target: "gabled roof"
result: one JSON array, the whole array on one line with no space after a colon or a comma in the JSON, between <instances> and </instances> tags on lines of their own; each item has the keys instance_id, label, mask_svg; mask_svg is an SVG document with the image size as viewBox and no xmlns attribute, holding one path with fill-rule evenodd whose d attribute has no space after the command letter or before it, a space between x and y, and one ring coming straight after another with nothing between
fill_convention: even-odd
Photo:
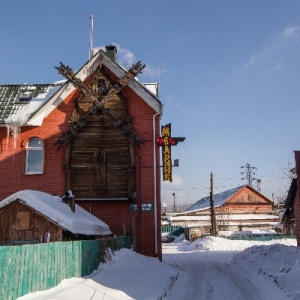
<instances>
[{"instance_id":1,"label":"gabled roof","mask_svg":"<svg viewBox=\"0 0 300 300\"><path fill-rule=\"evenodd\" d=\"M214 207L219 207L223 205L229 200L237 193L243 189L248 188L255 192L260 194L260 193L248 185L245 185L235 188L216 194L213 195L214 205ZM187 212L194 212L203 210L210 209L210 196L208 196L201 199L197 202L189 207L186 211ZM269 199L262 195L261 196L266 200L270 201Z\"/></svg>"},{"instance_id":2,"label":"gabled roof","mask_svg":"<svg viewBox=\"0 0 300 300\"><path fill-rule=\"evenodd\" d=\"M0 125L12 123L17 123L18 125L39 126L42 124L44 118L48 116L63 100L75 90L75 87L67 81L63 81L52 84L46 84L40 85L36 84L30 85L0 85ZM76 72L76 77L83 81L95 71L100 64L102 64L120 79L126 72L122 67L108 58L103 50L99 50L93 57L82 66L80 70ZM137 80L131 80L128 86L148 104L156 112L161 111L162 107L161 103L152 91L147 88ZM15 101L18 96L20 88L26 86L36 87L36 91L40 93L34 94L31 100L28 104L16 104Z\"/></svg>"},{"instance_id":3,"label":"gabled roof","mask_svg":"<svg viewBox=\"0 0 300 300\"><path fill-rule=\"evenodd\" d=\"M239 187L222 192L213 196L214 204L215 207L217 207L221 206L235 194L243 188L245 186L241 186ZM210 196L208 196L201 199L197 202L189 207L186 211L186 212L190 212L194 211L203 210L210 208Z\"/></svg>"},{"instance_id":4,"label":"gabled roof","mask_svg":"<svg viewBox=\"0 0 300 300\"><path fill-rule=\"evenodd\" d=\"M62 198L38 191L30 190L24 190L15 193L2 201L0 201L0 210L16 200L36 211L62 228L69 231L74 234L93 235L108 235L112 233L110 230L109 226L102 221L79 206L75 204L75 212L73 212L68 205L62 202Z\"/></svg>"}]
</instances>

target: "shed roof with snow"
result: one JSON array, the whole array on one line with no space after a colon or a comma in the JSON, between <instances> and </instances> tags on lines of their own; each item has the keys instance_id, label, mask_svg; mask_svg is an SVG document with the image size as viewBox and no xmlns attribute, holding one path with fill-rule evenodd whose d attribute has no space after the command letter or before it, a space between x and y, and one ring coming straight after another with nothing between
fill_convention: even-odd
<instances>
[{"instance_id":1,"label":"shed roof with snow","mask_svg":"<svg viewBox=\"0 0 300 300\"><path fill-rule=\"evenodd\" d=\"M13 194L2 201L0 201L0 210L16 200L36 211L58 225L62 228L74 234L90 235L94 235L98 236L103 235L108 235L112 234L108 225L79 206L75 204L75 212L72 211L68 205L62 202L62 198L39 191L31 190L23 190Z\"/></svg>"}]
</instances>

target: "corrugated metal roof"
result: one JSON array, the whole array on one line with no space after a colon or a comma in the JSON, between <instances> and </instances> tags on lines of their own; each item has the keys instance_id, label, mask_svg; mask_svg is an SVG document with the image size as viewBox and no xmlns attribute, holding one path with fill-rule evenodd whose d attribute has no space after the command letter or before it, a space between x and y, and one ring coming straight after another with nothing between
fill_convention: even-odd
<instances>
[{"instance_id":1,"label":"corrugated metal roof","mask_svg":"<svg viewBox=\"0 0 300 300\"><path fill-rule=\"evenodd\" d=\"M246 186L244 185L239 187L222 192L213 196L214 202L214 206L217 207L218 207L224 204L230 198L240 190ZM189 207L186 211L186 212L190 212L194 211L203 210L210 208L210 196L208 196L201 199L197 202Z\"/></svg>"}]
</instances>

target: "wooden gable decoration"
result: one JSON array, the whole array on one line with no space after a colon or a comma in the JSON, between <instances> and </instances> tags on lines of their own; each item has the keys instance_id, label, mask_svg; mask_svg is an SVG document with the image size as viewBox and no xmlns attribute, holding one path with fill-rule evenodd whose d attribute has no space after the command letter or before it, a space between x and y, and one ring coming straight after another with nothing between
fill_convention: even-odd
<instances>
[{"instance_id":1,"label":"wooden gable decoration","mask_svg":"<svg viewBox=\"0 0 300 300\"><path fill-rule=\"evenodd\" d=\"M136 76L140 73L145 66L139 62L133 65L125 75L120 78L109 87L103 78L94 81L92 85L88 86L80 80L69 66L65 66L62 62L56 69L71 82L72 85L78 89L80 93L86 97L86 102L90 103L89 108L78 119L73 121L70 125L68 131L63 133L55 144L58 150L65 144L67 144L85 125L89 118L100 111L100 112L106 116L115 127L117 129L122 132L131 143L139 147L139 145L143 143L140 139L125 122L119 119L119 118L112 114L110 110L103 105L112 100L114 96L122 93L122 89ZM108 75L100 63L94 75L100 71L104 72ZM91 77L95 79L95 76Z\"/></svg>"},{"instance_id":2,"label":"wooden gable decoration","mask_svg":"<svg viewBox=\"0 0 300 300\"><path fill-rule=\"evenodd\" d=\"M77 198L108 199L133 199L133 183L134 147L127 139L101 111L90 116L84 127L76 134L68 144L66 150L65 168L67 175L67 190L71 189ZM126 104L127 100L123 94L113 96L110 101L105 103L105 107L119 119L130 123L130 117L127 110ZM73 122L77 120L87 112L93 104L90 99L81 93L76 100L75 108L73 114ZM101 71L97 71L87 86L92 90L97 89L101 81L107 89L111 85L110 81Z\"/></svg>"},{"instance_id":3,"label":"wooden gable decoration","mask_svg":"<svg viewBox=\"0 0 300 300\"><path fill-rule=\"evenodd\" d=\"M135 200L133 175L134 165L134 145L142 143L134 134L131 130L131 119L128 113L127 106L127 99L121 90L122 84L117 92L109 93L119 84L120 80L116 83L111 77L103 65L95 71L84 85L85 89L89 91L80 93L75 100L75 106L71 120L69 131L62 136L58 143L63 144L67 144L65 159L66 181L66 190L72 190L78 200ZM76 128L78 123L82 123L80 128ZM116 123L108 115L113 117Z\"/></svg>"}]
</instances>

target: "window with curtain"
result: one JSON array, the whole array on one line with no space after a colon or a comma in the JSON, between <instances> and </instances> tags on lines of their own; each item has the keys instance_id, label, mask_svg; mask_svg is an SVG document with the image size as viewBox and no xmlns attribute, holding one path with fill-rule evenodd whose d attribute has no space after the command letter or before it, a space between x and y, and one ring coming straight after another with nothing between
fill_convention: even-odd
<instances>
[{"instance_id":1,"label":"window with curtain","mask_svg":"<svg viewBox=\"0 0 300 300\"><path fill-rule=\"evenodd\" d=\"M33 138L28 141L26 152L26 169L25 174L43 174L44 160L44 145L42 140L38 138Z\"/></svg>"}]
</instances>

